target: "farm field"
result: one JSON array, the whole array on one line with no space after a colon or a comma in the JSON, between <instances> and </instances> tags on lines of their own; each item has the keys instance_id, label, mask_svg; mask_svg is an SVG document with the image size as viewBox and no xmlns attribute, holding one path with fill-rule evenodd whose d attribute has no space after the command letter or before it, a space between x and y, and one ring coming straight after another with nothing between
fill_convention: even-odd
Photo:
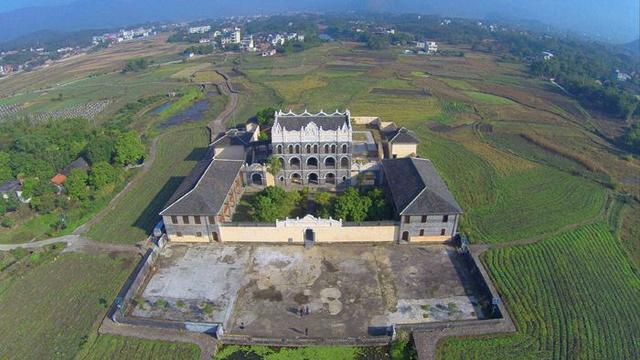
<instances>
[{"instance_id":1,"label":"farm field","mask_svg":"<svg viewBox=\"0 0 640 360\"><path fill-rule=\"evenodd\" d=\"M73 358L89 339L90 332L96 329L97 322L104 313L122 284L133 269L136 260L133 256L114 253L101 255L69 253L59 254L59 251L51 256L43 254L26 256L21 261L29 261L30 265L23 267L16 273L7 274L0 281L0 335L3 345L0 349L0 358Z\"/></svg>"},{"instance_id":2,"label":"farm field","mask_svg":"<svg viewBox=\"0 0 640 360\"><path fill-rule=\"evenodd\" d=\"M640 310L637 299L640 295L640 277L608 225L598 223L580 227L575 230L532 245L489 250L484 259L501 294L509 309L518 329L518 335L472 339L449 339L440 346L439 359L475 358L480 359L495 358L497 352L513 359L532 358L564 359L569 358L594 359L637 359L640 355L640 347L637 340L640 336Z\"/></svg>"},{"instance_id":3,"label":"farm field","mask_svg":"<svg viewBox=\"0 0 640 360\"><path fill-rule=\"evenodd\" d=\"M111 335L99 335L92 345L85 351L86 355L78 357L79 359L86 360L134 359L150 359L154 358L177 359L199 359L200 350L195 344L163 342Z\"/></svg>"},{"instance_id":4,"label":"farm field","mask_svg":"<svg viewBox=\"0 0 640 360\"><path fill-rule=\"evenodd\" d=\"M95 240L114 243L135 243L146 238L159 219L158 214L182 180L182 177L187 175L195 164L203 155L209 140L209 134L207 130L201 127L183 128L170 131L161 136L158 142L156 160L151 168L134 186L126 195L116 201L114 207L109 209L104 217L90 228L86 235Z\"/></svg>"}]
</instances>

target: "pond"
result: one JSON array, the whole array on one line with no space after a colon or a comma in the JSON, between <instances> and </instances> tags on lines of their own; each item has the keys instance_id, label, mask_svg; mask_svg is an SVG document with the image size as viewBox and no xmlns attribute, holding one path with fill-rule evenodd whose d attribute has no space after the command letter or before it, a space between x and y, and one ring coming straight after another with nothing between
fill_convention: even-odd
<instances>
[{"instance_id":1,"label":"pond","mask_svg":"<svg viewBox=\"0 0 640 360\"><path fill-rule=\"evenodd\" d=\"M162 129L188 122L193 122L201 120L206 113L208 112L209 108L209 100L200 100L196 102L187 108L180 112L170 117L158 126Z\"/></svg>"}]
</instances>

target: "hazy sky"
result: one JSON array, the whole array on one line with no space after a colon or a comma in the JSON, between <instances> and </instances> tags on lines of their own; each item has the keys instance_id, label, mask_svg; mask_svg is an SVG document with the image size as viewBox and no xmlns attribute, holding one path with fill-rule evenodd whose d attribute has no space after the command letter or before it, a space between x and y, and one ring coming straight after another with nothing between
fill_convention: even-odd
<instances>
[{"instance_id":1,"label":"hazy sky","mask_svg":"<svg viewBox=\"0 0 640 360\"><path fill-rule=\"evenodd\" d=\"M494 15L520 19L535 20L562 28L604 37L617 42L630 41L640 37L640 0L340 0L205 0L23 0L0 0L0 13L32 6L52 6L63 5L75 2L108 4L112 2L126 2L133 4L145 3L151 7L155 4L164 9L145 9L140 11L162 15L166 19L188 7L207 9L207 13L197 12L199 18L219 16L217 4L222 8L265 13L286 9L301 10L342 11L346 9L366 9L376 11L413 12L475 18L483 18ZM126 6L118 9L123 18L135 19L136 17L126 13ZM144 18L143 14L139 14L137 18Z\"/></svg>"}]
</instances>

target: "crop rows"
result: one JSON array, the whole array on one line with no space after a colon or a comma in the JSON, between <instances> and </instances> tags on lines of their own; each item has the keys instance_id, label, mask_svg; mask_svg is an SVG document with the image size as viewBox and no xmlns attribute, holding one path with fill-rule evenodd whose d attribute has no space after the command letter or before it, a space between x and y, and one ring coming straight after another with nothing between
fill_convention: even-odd
<instances>
[{"instance_id":1,"label":"crop rows","mask_svg":"<svg viewBox=\"0 0 640 360\"><path fill-rule=\"evenodd\" d=\"M37 122L44 122L52 119L77 118L93 119L103 111L111 104L112 100L100 100L82 105L63 109L54 111L34 113L29 115L31 120Z\"/></svg>"},{"instance_id":2,"label":"crop rows","mask_svg":"<svg viewBox=\"0 0 640 360\"><path fill-rule=\"evenodd\" d=\"M595 224L581 227L574 231L532 245L491 250L485 259L500 292L517 326L518 334L513 336L466 340L458 339L450 340L440 348L441 358L491 358L496 354L488 350L498 345L512 358L522 358L531 357L557 359L640 359L640 278L626 254L611 233L608 226L603 224Z\"/></svg>"},{"instance_id":3,"label":"crop rows","mask_svg":"<svg viewBox=\"0 0 640 360\"><path fill-rule=\"evenodd\" d=\"M15 114L23 109L21 105L17 104L4 105L0 104L0 120L11 116Z\"/></svg>"}]
</instances>

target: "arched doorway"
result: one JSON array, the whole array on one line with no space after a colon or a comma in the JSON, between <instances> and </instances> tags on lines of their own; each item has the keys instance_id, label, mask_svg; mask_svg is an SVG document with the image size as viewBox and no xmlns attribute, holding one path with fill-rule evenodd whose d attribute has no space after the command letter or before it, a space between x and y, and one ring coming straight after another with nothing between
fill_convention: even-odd
<instances>
[{"instance_id":1,"label":"arched doorway","mask_svg":"<svg viewBox=\"0 0 640 360\"><path fill-rule=\"evenodd\" d=\"M289 162L291 167L294 168L300 168L300 159L296 157L292 157Z\"/></svg>"},{"instance_id":2,"label":"arched doorway","mask_svg":"<svg viewBox=\"0 0 640 360\"><path fill-rule=\"evenodd\" d=\"M336 164L336 162L334 158L332 157L327 157L326 159L325 157L324 163L325 167L328 167L335 168Z\"/></svg>"},{"instance_id":3,"label":"arched doorway","mask_svg":"<svg viewBox=\"0 0 640 360\"><path fill-rule=\"evenodd\" d=\"M262 186L263 184L263 179L262 174L256 173L255 173L251 175L251 181L252 185Z\"/></svg>"},{"instance_id":4,"label":"arched doorway","mask_svg":"<svg viewBox=\"0 0 640 360\"><path fill-rule=\"evenodd\" d=\"M333 173L329 173L325 175L325 182L326 184L330 184L335 185L336 181L335 175Z\"/></svg>"},{"instance_id":5,"label":"arched doorway","mask_svg":"<svg viewBox=\"0 0 640 360\"><path fill-rule=\"evenodd\" d=\"M341 166L341 168L345 169L349 168L349 159L346 157L342 157L340 162Z\"/></svg>"},{"instance_id":6,"label":"arched doorway","mask_svg":"<svg viewBox=\"0 0 640 360\"><path fill-rule=\"evenodd\" d=\"M293 173L291 176L291 182L294 184L300 184L301 186L302 182L301 175L297 173Z\"/></svg>"},{"instance_id":7,"label":"arched doorway","mask_svg":"<svg viewBox=\"0 0 640 360\"><path fill-rule=\"evenodd\" d=\"M315 234L313 230L314 229L306 229L304 233L304 241L307 242L314 242L315 240Z\"/></svg>"},{"instance_id":8,"label":"arched doorway","mask_svg":"<svg viewBox=\"0 0 640 360\"><path fill-rule=\"evenodd\" d=\"M307 167L313 168L317 168L318 166L318 162L317 158L313 157L309 157L306 162Z\"/></svg>"},{"instance_id":9,"label":"arched doorway","mask_svg":"<svg viewBox=\"0 0 640 360\"><path fill-rule=\"evenodd\" d=\"M409 241L409 233L408 231L404 231L402 234L402 240L407 241Z\"/></svg>"},{"instance_id":10,"label":"arched doorway","mask_svg":"<svg viewBox=\"0 0 640 360\"><path fill-rule=\"evenodd\" d=\"M318 185L318 174L314 173L310 173L308 176L308 180L309 184L316 185Z\"/></svg>"}]
</instances>

